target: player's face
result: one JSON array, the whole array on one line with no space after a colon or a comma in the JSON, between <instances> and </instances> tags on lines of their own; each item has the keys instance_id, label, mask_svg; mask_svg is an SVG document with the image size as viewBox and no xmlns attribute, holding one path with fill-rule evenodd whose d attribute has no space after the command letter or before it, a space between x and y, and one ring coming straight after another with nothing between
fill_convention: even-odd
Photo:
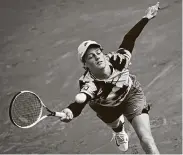
<instances>
[{"instance_id":1,"label":"player's face","mask_svg":"<svg viewBox=\"0 0 183 155\"><path fill-rule=\"evenodd\" d=\"M106 60L104 55L100 48L92 48L88 49L88 50L85 56L85 66L89 68L91 71L97 69L101 69L105 68L106 64Z\"/></svg>"}]
</instances>

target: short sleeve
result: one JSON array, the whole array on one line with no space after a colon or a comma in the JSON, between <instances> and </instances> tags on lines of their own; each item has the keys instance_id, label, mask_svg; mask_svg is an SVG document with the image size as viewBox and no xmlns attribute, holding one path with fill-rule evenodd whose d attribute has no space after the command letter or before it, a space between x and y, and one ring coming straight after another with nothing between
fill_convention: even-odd
<instances>
[{"instance_id":1,"label":"short sleeve","mask_svg":"<svg viewBox=\"0 0 183 155\"><path fill-rule=\"evenodd\" d=\"M91 82L86 82L80 81L80 91L81 93L85 93L89 95L89 97L90 95L92 99L97 91L97 88L95 84L93 83L95 82L89 81Z\"/></svg>"}]
</instances>

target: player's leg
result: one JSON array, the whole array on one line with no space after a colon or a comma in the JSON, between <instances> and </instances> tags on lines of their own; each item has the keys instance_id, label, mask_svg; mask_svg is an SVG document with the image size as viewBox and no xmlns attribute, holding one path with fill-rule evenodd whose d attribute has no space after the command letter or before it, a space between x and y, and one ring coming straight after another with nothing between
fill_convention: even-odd
<instances>
[{"instance_id":1,"label":"player's leg","mask_svg":"<svg viewBox=\"0 0 183 155\"><path fill-rule=\"evenodd\" d=\"M150 126L149 115L147 113L143 113L133 118L131 123L140 141L142 147L144 151L148 154L159 154L159 152L155 143L154 139L152 135Z\"/></svg>"},{"instance_id":2,"label":"player's leg","mask_svg":"<svg viewBox=\"0 0 183 155\"><path fill-rule=\"evenodd\" d=\"M146 99L145 97L142 89L139 82L133 77L132 76L133 81L133 85L129 93L124 102L125 102L123 109L124 109L124 115L131 123L140 141L141 145L143 149L146 153L155 153L159 154L159 152L154 141L154 139L152 135L150 126L149 115L148 113L150 109L150 106L146 103Z\"/></svg>"},{"instance_id":3,"label":"player's leg","mask_svg":"<svg viewBox=\"0 0 183 155\"><path fill-rule=\"evenodd\" d=\"M150 154L159 154L159 153L158 149L156 145L153 137L151 131L150 123L148 111L149 111L149 107L145 105L143 109L141 111L140 105L139 108L135 107L137 108L136 111L134 111L133 115L130 115L133 117L128 117L128 115L126 115L128 120L129 120L133 127L140 141L140 143L142 147L145 152L145 153ZM139 101L138 103L140 103Z\"/></svg>"},{"instance_id":4,"label":"player's leg","mask_svg":"<svg viewBox=\"0 0 183 155\"><path fill-rule=\"evenodd\" d=\"M125 130L124 124L125 122L124 117L122 114L118 119L110 123L106 123L114 132L113 131L113 136L112 140L114 139L116 143L116 144L121 151L127 151L128 149L128 142L129 140L128 135Z\"/></svg>"},{"instance_id":5,"label":"player's leg","mask_svg":"<svg viewBox=\"0 0 183 155\"><path fill-rule=\"evenodd\" d=\"M101 106L97 104L93 104L89 103L90 107L96 112L98 117L113 130L113 137L115 140L117 145L121 151L127 151L128 147L128 136L126 132L125 131L124 122L125 124L124 115L123 117L122 112L119 113L116 109L111 107L107 107Z\"/></svg>"}]
</instances>

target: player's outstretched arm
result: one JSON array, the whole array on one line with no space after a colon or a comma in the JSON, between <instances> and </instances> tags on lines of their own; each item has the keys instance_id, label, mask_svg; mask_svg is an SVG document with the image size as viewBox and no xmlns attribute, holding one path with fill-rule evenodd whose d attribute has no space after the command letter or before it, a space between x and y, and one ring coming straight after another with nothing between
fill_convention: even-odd
<instances>
[{"instance_id":1,"label":"player's outstretched arm","mask_svg":"<svg viewBox=\"0 0 183 155\"><path fill-rule=\"evenodd\" d=\"M78 94L77 94L75 98L75 102L72 103L66 108L61 111L62 112L66 114L66 117L65 118L61 118L60 117L61 121L65 122L69 122L75 117L79 116L81 113L81 112L87 103L90 98L91 97L84 93L80 93Z\"/></svg>"},{"instance_id":2,"label":"player's outstretched arm","mask_svg":"<svg viewBox=\"0 0 183 155\"><path fill-rule=\"evenodd\" d=\"M157 2L157 4L148 8L145 13L145 17L144 15L143 17L129 32L125 35L123 40L120 46L119 47L119 48L123 48L127 50L131 53L132 53L135 43L136 40L150 19L154 18L157 14L159 7L159 2Z\"/></svg>"}]
</instances>

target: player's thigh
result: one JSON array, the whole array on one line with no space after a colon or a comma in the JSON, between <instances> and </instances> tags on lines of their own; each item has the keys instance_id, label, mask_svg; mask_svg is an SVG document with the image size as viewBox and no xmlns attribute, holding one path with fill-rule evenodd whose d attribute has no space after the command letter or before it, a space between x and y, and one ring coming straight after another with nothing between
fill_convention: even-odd
<instances>
[{"instance_id":1,"label":"player's thigh","mask_svg":"<svg viewBox=\"0 0 183 155\"><path fill-rule=\"evenodd\" d=\"M119 118L122 114L122 112L119 113L117 110L117 108L113 107L107 107L96 104L89 104L90 107L96 112L98 117L105 123L108 124L113 123L111 124L115 124L117 123L118 125L118 120Z\"/></svg>"},{"instance_id":2,"label":"player's thigh","mask_svg":"<svg viewBox=\"0 0 183 155\"><path fill-rule=\"evenodd\" d=\"M141 113L143 114L134 117L131 123L133 127L136 132L136 133L140 140L144 138L152 138L151 129L150 124L149 115L145 113Z\"/></svg>"},{"instance_id":3,"label":"player's thigh","mask_svg":"<svg viewBox=\"0 0 183 155\"><path fill-rule=\"evenodd\" d=\"M130 121L128 122L132 122L133 118L135 118L137 116L142 114L143 113L148 113L150 109L150 106L147 104L146 99L146 98L143 91L141 87L139 86L140 87L135 88L137 87L132 88L131 91L130 91L128 96L124 102L123 111L124 116Z\"/></svg>"}]
</instances>

